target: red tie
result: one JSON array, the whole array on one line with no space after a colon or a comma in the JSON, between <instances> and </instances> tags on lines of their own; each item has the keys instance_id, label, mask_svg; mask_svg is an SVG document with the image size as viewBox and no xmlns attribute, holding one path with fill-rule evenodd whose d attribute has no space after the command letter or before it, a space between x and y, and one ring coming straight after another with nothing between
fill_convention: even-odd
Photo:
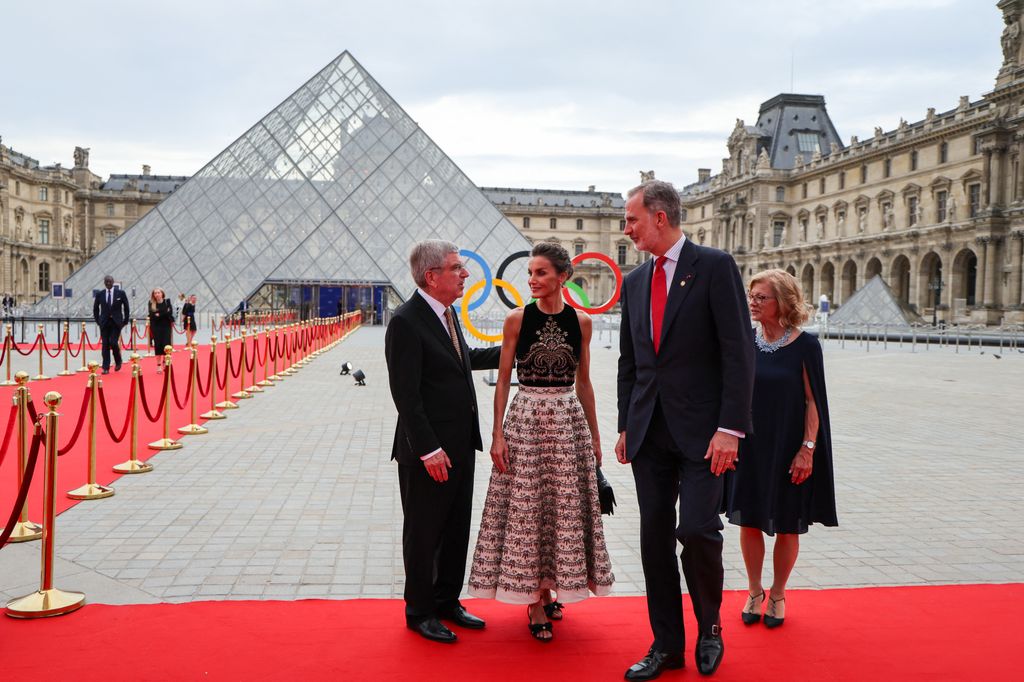
<instances>
[{"instance_id":1,"label":"red tie","mask_svg":"<svg viewBox=\"0 0 1024 682\"><path fill-rule=\"evenodd\" d=\"M657 257L652 281L651 298L651 312L653 345L656 353L658 352L665 308L667 295L667 290L664 264L667 259L665 256Z\"/></svg>"}]
</instances>

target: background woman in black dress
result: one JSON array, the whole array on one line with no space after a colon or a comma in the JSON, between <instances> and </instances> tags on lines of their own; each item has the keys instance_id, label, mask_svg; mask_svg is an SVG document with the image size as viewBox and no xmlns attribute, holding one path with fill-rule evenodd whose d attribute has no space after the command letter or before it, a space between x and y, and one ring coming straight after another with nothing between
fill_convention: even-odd
<instances>
[{"instance_id":1,"label":"background woman in black dress","mask_svg":"<svg viewBox=\"0 0 1024 682\"><path fill-rule=\"evenodd\" d=\"M154 288L151 293L149 304L149 317L151 342L154 347L154 353L159 359L157 372L162 373L164 365L164 347L172 344L173 336L172 324L174 317L173 309L170 301L166 300L164 291L159 288Z\"/></svg>"},{"instance_id":2,"label":"background woman in black dress","mask_svg":"<svg viewBox=\"0 0 1024 682\"><path fill-rule=\"evenodd\" d=\"M742 611L742 621L749 625L760 621L765 598L761 575L765 551L764 534L777 535L773 555L774 574L763 622L770 628L782 625L785 615L785 589L799 552L799 535L807 531L809 524L837 525L833 477L830 431L821 348L816 338L798 329L808 316L798 280L784 270L768 270L753 276L748 292L752 320L761 323L754 340L757 346L755 378L752 411L754 432L741 441L736 471L730 474L726 487L728 521L741 527L741 548L748 575L749 597Z\"/></svg>"},{"instance_id":3,"label":"background woman in black dress","mask_svg":"<svg viewBox=\"0 0 1024 682\"><path fill-rule=\"evenodd\" d=\"M191 346L197 327L195 319L195 311L196 297L193 293L182 306L181 310L182 322L183 327L186 334L186 341L187 345Z\"/></svg>"}]
</instances>

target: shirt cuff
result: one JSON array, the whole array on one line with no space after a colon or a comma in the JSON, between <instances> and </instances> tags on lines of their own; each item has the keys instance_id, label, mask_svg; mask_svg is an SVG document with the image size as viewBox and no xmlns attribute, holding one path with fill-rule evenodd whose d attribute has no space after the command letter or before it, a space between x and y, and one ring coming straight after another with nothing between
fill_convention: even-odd
<instances>
[{"instance_id":1,"label":"shirt cuff","mask_svg":"<svg viewBox=\"0 0 1024 682\"><path fill-rule=\"evenodd\" d=\"M439 453L442 452L443 448L439 448L428 454L421 457L420 460L425 461L433 457Z\"/></svg>"},{"instance_id":2,"label":"shirt cuff","mask_svg":"<svg viewBox=\"0 0 1024 682\"><path fill-rule=\"evenodd\" d=\"M717 431L726 433L734 436L740 439L745 439L745 432L737 431L720 427L717 430Z\"/></svg>"}]
</instances>

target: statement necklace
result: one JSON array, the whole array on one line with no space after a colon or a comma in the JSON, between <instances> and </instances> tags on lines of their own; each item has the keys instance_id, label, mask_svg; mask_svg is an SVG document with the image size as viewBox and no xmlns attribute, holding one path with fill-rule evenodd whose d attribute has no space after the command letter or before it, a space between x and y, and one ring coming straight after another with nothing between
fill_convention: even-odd
<instances>
[{"instance_id":1,"label":"statement necklace","mask_svg":"<svg viewBox=\"0 0 1024 682\"><path fill-rule=\"evenodd\" d=\"M790 337L793 330L793 327L788 327L780 338L774 341L769 342L764 337L761 329L758 329L755 338L755 342L759 350L766 353L773 353L786 344Z\"/></svg>"}]
</instances>

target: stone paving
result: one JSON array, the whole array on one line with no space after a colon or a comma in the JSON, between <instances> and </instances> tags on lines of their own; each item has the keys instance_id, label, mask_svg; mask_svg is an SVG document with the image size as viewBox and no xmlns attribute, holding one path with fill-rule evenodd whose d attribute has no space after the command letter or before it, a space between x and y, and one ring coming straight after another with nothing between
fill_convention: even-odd
<instances>
[{"instance_id":1,"label":"stone paving","mask_svg":"<svg viewBox=\"0 0 1024 682\"><path fill-rule=\"evenodd\" d=\"M211 426L210 435L187 437L185 449L156 454L154 473L120 478L114 498L81 503L58 518L56 586L85 591L91 603L179 602L203 599L260 599L401 597L401 510L394 464L388 461L395 417L387 386L382 328L363 328L301 371ZM1024 571L1024 542L1019 531L1024 512L1024 464L1019 445L1024 354L964 352L862 346L826 344L826 366L831 403L840 528L813 527L805 537L791 586L803 588L1020 581ZM606 334L593 343L593 370L608 473L620 503L614 516L603 517L620 595L642 594L643 582L638 546L638 513L630 472L613 460L616 350ZM25 543L0 550L0 602L36 589L39 543ZM726 588L741 589L746 586L736 528L726 525ZM473 517L478 520L490 471L489 456L480 455ZM487 441L493 392L479 373L477 387ZM366 388L337 372L346 359L367 373Z\"/></svg>"}]
</instances>

